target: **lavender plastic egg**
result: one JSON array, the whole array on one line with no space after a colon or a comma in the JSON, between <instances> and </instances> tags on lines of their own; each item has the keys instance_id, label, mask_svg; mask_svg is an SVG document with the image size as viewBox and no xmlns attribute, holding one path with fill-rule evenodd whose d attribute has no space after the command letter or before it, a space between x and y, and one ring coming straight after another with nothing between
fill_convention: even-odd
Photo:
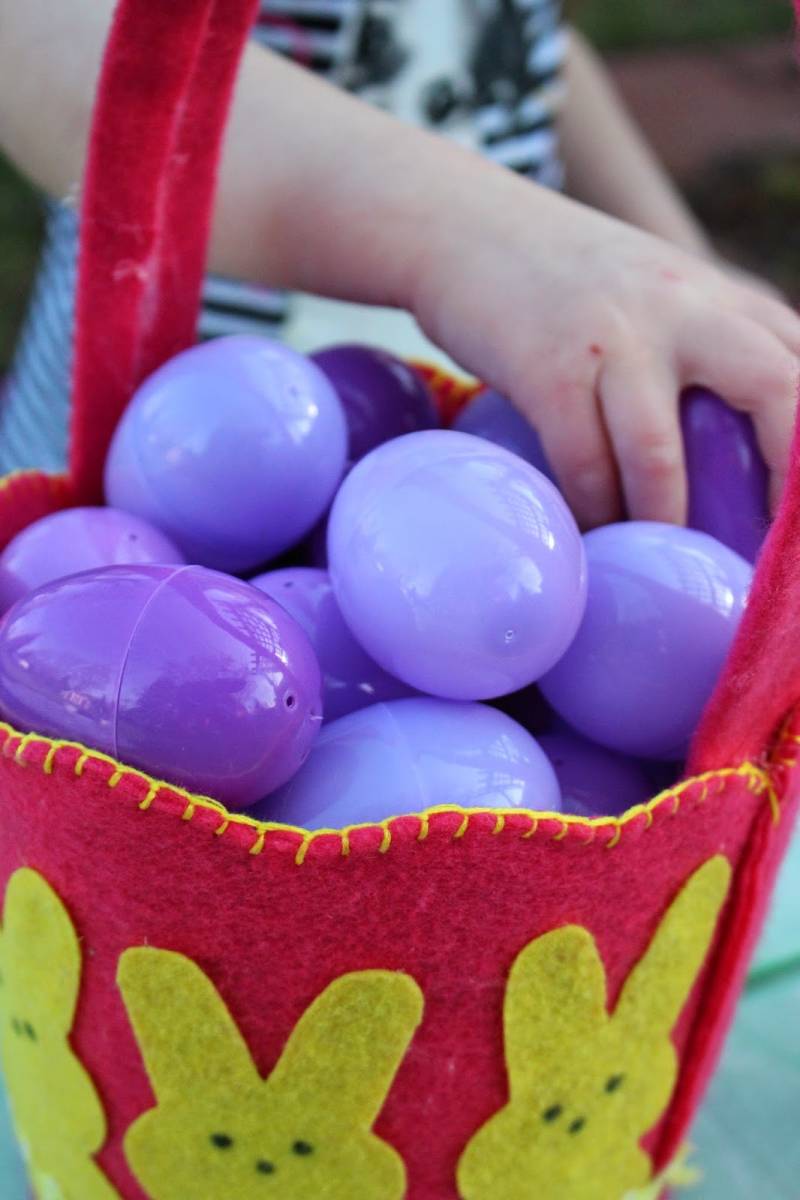
<instances>
[{"instance_id":1,"label":"lavender plastic egg","mask_svg":"<svg viewBox=\"0 0 800 1200\"><path fill-rule=\"evenodd\" d=\"M180 564L184 562L183 555L167 537L147 522L135 516L112 508L79 507L61 511L44 517L27 527L10 542L0 556L0 611L4 611L20 598L42 585L57 579L102 566L139 563Z\"/></svg>"},{"instance_id":2,"label":"lavender plastic egg","mask_svg":"<svg viewBox=\"0 0 800 1200\"><path fill-rule=\"evenodd\" d=\"M475 704L462 704L426 698L413 698L371 706L325 726L304 768L279 793L266 799L252 814L261 818L309 828L337 828L355 824L378 822L395 815L418 812L437 805L450 805L468 808L527 808L551 812L560 810L559 788L553 769L534 739L513 720L492 708Z\"/></svg>"},{"instance_id":3,"label":"lavender plastic egg","mask_svg":"<svg viewBox=\"0 0 800 1200\"><path fill-rule=\"evenodd\" d=\"M324 721L331 721L371 704L409 696L413 692L406 685L385 673L364 651L350 632L341 615L328 573L318 569L298 567L267 572L251 580L251 584L267 594L283 606L305 631L316 654L322 674L322 700Z\"/></svg>"},{"instance_id":4,"label":"lavender plastic egg","mask_svg":"<svg viewBox=\"0 0 800 1200\"><path fill-rule=\"evenodd\" d=\"M381 443L410 432L438 427L438 414L429 389L417 372L406 363L382 350L356 344L345 344L324 349L311 356L314 363L324 372L340 399L348 426L348 460L354 463Z\"/></svg>"},{"instance_id":5,"label":"lavender plastic egg","mask_svg":"<svg viewBox=\"0 0 800 1200\"><path fill-rule=\"evenodd\" d=\"M769 526L768 473L756 441L752 420L746 414L736 412L713 393L701 388L691 388L685 393L682 402L682 424L689 485L689 525L713 536L748 560L754 563Z\"/></svg>"},{"instance_id":6,"label":"lavender plastic egg","mask_svg":"<svg viewBox=\"0 0 800 1200\"><path fill-rule=\"evenodd\" d=\"M554 769L560 787L563 812L583 817L618 816L636 805L646 802L650 794L650 781L642 765L635 760L614 753L576 735L551 733L542 735L537 739Z\"/></svg>"},{"instance_id":7,"label":"lavender plastic egg","mask_svg":"<svg viewBox=\"0 0 800 1200\"><path fill-rule=\"evenodd\" d=\"M724 663L746 601L752 575L751 566L736 553L704 533L661 523L630 522L598 528L585 536L590 581L585 614L576 638L560 662L539 682L546 699L569 724L590 739L614 750L640 757L675 759L682 757Z\"/></svg>"},{"instance_id":8,"label":"lavender plastic egg","mask_svg":"<svg viewBox=\"0 0 800 1200\"><path fill-rule=\"evenodd\" d=\"M277 342L254 336L220 338L181 353L153 374L136 393L117 428L107 460L105 482L108 503L140 515L165 531L192 561L234 573L257 568L299 541L325 512L340 480L345 464L347 433L342 407L323 372L309 360Z\"/></svg>"},{"instance_id":9,"label":"lavender plastic egg","mask_svg":"<svg viewBox=\"0 0 800 1200\"><path fill-rule=\"evenodd\" d=\"M157 777L244 808L286 781L303 764L321 724L320 673L308 638L283 608L247 584L203 568L140 565L105 568L51 583L15 604L0 626L0 713L17 728L85 743Z\"/></svg>"},{"instance_id":10,"label":"lavender plastic egg","mask_svg":"<svg viewBox=\"0 0 800 1200\"><path fill-rule=\"evenodd\" d=\"M505 396L493 390L484 390L473 398L461 412L453 423L453 429L481 437L518 455L535 467L555 483L556 479L545 454L538 434L531 424Z\"/></svg>"},{"instance_id":11,"label":"lavender plastic egg","mask_svg":"<svg viewBox=\"0 0 800 1200\"><path fill-rule=\"evenodd\" d=\"M452 431L429 431L408 435L379 447L353 468L336 497L329 523L329 570L344 619L366 651L389 673L421 691L444 698L470 700L496 697L526 686L547 671L565 651L579 626L585 602L585 555L576 523L557 490L541 473L512 453L472 436Z\"/></svg>"}]
</instances>

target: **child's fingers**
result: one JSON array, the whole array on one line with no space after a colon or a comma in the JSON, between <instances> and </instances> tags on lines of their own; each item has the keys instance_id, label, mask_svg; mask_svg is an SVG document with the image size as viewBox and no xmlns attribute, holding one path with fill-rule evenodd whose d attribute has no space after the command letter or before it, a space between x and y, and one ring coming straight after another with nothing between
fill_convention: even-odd
<instances>
[{"instance_id":1,"label":"child's fingers","mask_svg":"<svg viewBox=\"0 0 800 1200\"><path fill-rule=\"evenodd\" d=\"M585 385L575 385L567 388L556 388L544 408L539 423L539 431L546 455L556 474L562 491L580 526L590 528L617 520L621 515L620 490L612 451L593 390Z\"/></svg>"},{"instance_id":2,"label":"child's fingers","mask_svg":"<svg viewBox=\"0 0 800 1200\"><path fill-rule=\"evenodd\" d=\"M790 352L800 356L800 315L786 305L755 289L745 289L739 307L744 314L763 326L775 335Z\"/></svg>"},{"instance_id":3,"label":"child's fingers","mask_svg":"<svg viewBox=\"0 0 800 1200\"><path fill-rule=\"evenodd\" d=\"M598 380L602 409L620 470L628 514L632 519L652 520L680 524L685 523L687 512L687 481L678 411L678 385L672 372L649 356L635 351L608 359Z\"/></svg>"},{"instance_id":4,"label":"child's fingers","mask_svg":"<svg viewBox=\"0 0 800 1200\"><path fill-rule=\"evenodd\" d=\"M716 392L732 406L751 415L761 451L772 476L772 499L779 494L787 471L800 383L800 360L769 330L744 317L728 317L722 326L719 321L697 322L681 343L681 365L684 384L700 384Z\"/></svg>"}]
</instances>

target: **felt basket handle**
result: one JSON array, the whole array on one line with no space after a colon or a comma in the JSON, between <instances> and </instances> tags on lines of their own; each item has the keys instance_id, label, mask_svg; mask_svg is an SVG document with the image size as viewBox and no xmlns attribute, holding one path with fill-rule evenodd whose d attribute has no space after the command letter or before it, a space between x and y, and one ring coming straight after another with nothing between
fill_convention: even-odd
<instances>
[{"instance_id":1,"label":"felt basket handle","mask_svg":"<svg viewBox=\"0 0 800 1200\"><path fill-rule=\"evenodd\" d=\"M696 774L764 756L785 718L800 701L800 427L796 422L788 477L780 507L760 556L750 598L725 669L701 721L690 756L689 769Z\"/></svg>"},{"instance_id":2,"label":"felt basket handle","mask_svg":"<svg viewBox=\"0 0 800 1200\"><path fill-rule=\"evenodd\" d=\"M72 397L73 407L69 472L76 501L91 504L101 500L103 463L115 425L137 385L160 364L194 340L220 146L239 60L257 9L257 0L121 0L115 15L99 83L83 192ZM691 756L692 770L712 769L762 755L781 720L800 699L800 439L796 436L784 500L760 560L750 602L725 672L700 725Z\"/></svg>"},{"instance_id":3,"label":"felt basket handle","mask_svg":"<svg viewBox=\"0 0 800 1200\"><path fill-rule=\"evenodd\" d=\"M69 469L73 492L80 503L96 503L101 499L103 464L115 425L137 385L162 362L194 341L220 146L240 56L256 14L257 0L121 0L116 10L105 53L94 110L81 207Z\"/></svg>"}]
</instances>

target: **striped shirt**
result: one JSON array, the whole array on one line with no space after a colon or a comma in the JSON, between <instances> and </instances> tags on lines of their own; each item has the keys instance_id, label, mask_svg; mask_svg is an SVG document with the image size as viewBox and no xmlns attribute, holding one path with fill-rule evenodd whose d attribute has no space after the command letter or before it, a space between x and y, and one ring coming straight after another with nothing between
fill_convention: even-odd
<instances>
[{"instance_id":1,"label":"striped shirt","mask_svg":"<svg viewBox=\"0 0 800 1200\"><path fill-rule=\"evenodd\" d=\"M432 0L396 0L264 0L253 33L254 40L304 65L405 120L428 125L545 186L559 188L563 182L555 122L562 96L565 37L560 18L560 0ZM0 473L25 465L60 471L66 459L70 369L78 231L76 212L66 204L47 202L47 234L26 319L0 401ZM292 322L303 298L212 275L205 280L198 332L201 339L238 332L265 332L291 340Z\"/></svg>"}]
</instances>

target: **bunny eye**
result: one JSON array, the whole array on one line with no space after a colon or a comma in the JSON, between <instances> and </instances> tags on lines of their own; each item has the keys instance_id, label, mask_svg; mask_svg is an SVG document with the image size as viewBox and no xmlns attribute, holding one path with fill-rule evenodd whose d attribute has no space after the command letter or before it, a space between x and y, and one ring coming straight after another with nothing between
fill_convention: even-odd
<instances>
[{"instance_id":1,"label":"bunny eye","mask_svg":"<svg viewBox=\"0 0 800 1200\"><path fill-rule=\"evenodd\" d=\"M36 1033L33 1027L30 1022L27 1021L23 1023L23 1029L26 1036L32 1041L36 1041L37 1039Z\"/></svg>"},{"instance_id":2,"label":"bunny eye","mask_svg":"<svg viewBox=\"0 0 800 1200\"><path fill-rule=\"evenodd\" d=\"M547 1108L542 1115L543 1120L549 1123L558 1119L563 1113L562 1105L556 1104Z\"/></svg>"},{"instance_id":3,"label":"bunny eye","mask_svg":"<svg viewBox=\"0 0 800 1200\"><path fill-rule=\"evenodd\" d=\"M612 1093L619 1089L623 1082L625 1077L621 1074L616 1074L609 1077L605 1084L605 1091L608 1093Z\"/></svg>"},{"instance_id":4,"label":"bunny eye","mask_svg":"<svg viewBox=\"0 0 800 1200\"><path fill-rule=\"evenodd\" d=\"M225 1133L219 1132L211 1134L210 1139L211 1143L217 1148L223 1150L230 1149L233 1145L233 1138Z\"/></svg>"},{"instance_id":5,"label":"bunny eye","mask_svg":"<svg viewBox=\"0 0 800 1200\"><path fill-rule=\"evenodd\" d=\"M293 1143L292 1149L295 1154L299 1156L307 1156L313 1153L313 1146L304 1140L298 1140Z\"/></svg>"}]
</instances>

